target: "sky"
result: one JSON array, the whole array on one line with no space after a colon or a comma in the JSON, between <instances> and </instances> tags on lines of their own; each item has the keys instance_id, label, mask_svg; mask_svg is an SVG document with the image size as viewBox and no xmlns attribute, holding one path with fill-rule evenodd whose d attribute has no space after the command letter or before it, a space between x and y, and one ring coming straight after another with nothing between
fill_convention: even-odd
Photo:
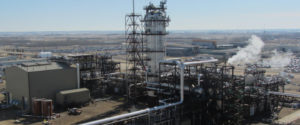
<instances>
[{"instance_id":1,"label":"sky","mask_svg":"<svg viewBox=\"0 0 300 125\"><path fill-rule=\"evenodd\" d=\"M132 4L131 0L0 0L0 32L15 32L38 31L119 31L125 28L124 23L125 15L132 11ZM248 29L300 29L300 0L168 0L167 5L168 9L167 11L171 19L169 30L225 30ZM136 12L140 14L144 14L143 7L150 2L156 3L160 0L136 0Z\"/></svg>"}]
</instances>

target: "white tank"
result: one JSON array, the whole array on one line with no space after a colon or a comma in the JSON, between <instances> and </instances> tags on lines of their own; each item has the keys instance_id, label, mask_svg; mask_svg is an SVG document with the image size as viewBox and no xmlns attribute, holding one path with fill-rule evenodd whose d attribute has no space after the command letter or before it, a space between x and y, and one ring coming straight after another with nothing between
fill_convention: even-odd
<instances>
[{"instance_id":1,"label":"white tank","mask_svg":"<svg viewBox=\"0 0 300 125\"><path fill-rule=\"evenodd\" d=\"M52 57L52 52L40 52L39 55L40 58L48 58Z\"/></svg>"}]
</instances>

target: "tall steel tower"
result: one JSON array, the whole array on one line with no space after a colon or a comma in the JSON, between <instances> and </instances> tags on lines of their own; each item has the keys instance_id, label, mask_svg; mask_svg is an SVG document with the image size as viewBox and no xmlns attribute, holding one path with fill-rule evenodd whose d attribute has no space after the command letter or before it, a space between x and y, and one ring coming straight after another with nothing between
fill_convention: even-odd
<instances>
[{"instance_id":1,"label":"tall steel tower","mask_svg":"<svg viewBox=\"0 0 300 125\"><path fill-rule=\"evenodd\" d=\"M140 19L141 21L141 15L136 14L135 11L135 5L134 0L132 1L133 7L133 12L130 14L126 15L125 20L125 32L127 48L126 49L127 54L126 59L126 70L127 88L128 92L127 94L130 99L134 99L138 96L137 92L139 82L143 81L143 72L145 69L145 67L143 59L143 48L142 29Z\"/></svg>"},{"instance_id":2,"label":"tall steel tower","mask_svg":"<svg viewBox=\"0 0 300 125\"><path fill-rule=\"evenodd\" d=\"M159 70L159 61L164 59L166 55L165 41L166 43L165 37L168 33L167 34L166 28L169 24L170 20L166 13L166 9L167 9L165 5L166 4L166 0L162 0L159 6L156 6L151 3L143 9L147 12L146 13L142 21L144 24L144 30L143 34L145 47L144 51L146 54L147 64L146 64L148 69L149 81L156 81L153 79L151 79L151 76L154 76L158 74Z\"/></svg>"}]
</instances>

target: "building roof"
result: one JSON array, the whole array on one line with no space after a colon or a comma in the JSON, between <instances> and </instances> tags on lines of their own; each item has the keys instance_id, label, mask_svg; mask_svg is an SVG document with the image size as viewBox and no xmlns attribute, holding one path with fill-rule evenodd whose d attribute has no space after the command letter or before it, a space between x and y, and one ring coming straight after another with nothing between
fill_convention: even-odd
<instances>
[{"instance_id":1,"label":"building roof","mask_svg":"<svg viewBox=\"0 0 300 125\"><path fill-rule=\"evenodd\" d=\"M70 68L70 66L65 64L53 62L40 62L36 63L24 63L18 66L20 68L26 71L27 72L32 72L45 71L50 70L61 69Z\"/></svg>"},{"instance_id":2,"label":"building roof","mask_svg":"<svg viewBox=\"0 0 300 125\"><path fill-rule=\"evenodd\" d=\"M61 94L64 95L75 93L81 92L90 91L86 88L79 88L81 89L78 89L66 90L58 92Z\"/></svg>"},{"instance_id":3,"label":"building roof","mask_svg":"<svg viewBox=\"0 0 300 125\"><path fill-rule=\"evenodd\" d=\"M17 60L2 61L1 60L0 64L4 65L8 65L19 64L24 63L39 62L45 62L46 60L47 59L40 58L38 59L31 59Z\"/></svg>"},{"instance_id":4,"label":"building roof","mask_svg":"<svg viewBox=\"0 0 300 125\"><path fill-rule=\"evenodd\" d=\"M90 56L95 56L93 54L89 54L83 53L85 54L70 54L66 56L71 57L77 57Z\"/></svg>"},{"instance_id":5,"label":"building roof","mask_svg":"<svg viewBox=\"0 0 300 125\"><path fill-rule=\"evenodd\" d=\"M216 46L220 47L233 47L235 45L231 44L221 44Z\"/></svg>"}]
</instances>

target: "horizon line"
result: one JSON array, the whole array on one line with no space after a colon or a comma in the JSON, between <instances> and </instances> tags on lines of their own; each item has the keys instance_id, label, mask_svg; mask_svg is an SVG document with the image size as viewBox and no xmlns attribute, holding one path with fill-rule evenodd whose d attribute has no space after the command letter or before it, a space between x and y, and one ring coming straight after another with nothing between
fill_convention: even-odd
<instances>
[{"instance_id":1,"label":"horizon line","mask_svg":"<svg viewBox=\"0 0 300 125\"><path fill-rule=\"evenodd\" d=\"M246 29L184 29L176 30L178 29L169 30L167 30L171 32L188 31L196 32L203 31L256 31L262 31L279 30L300 30L300 28L258 28L250 29L244 28ZM125 30L56 30L50 31L52 30L34 30L30 31L0 31L0 33L26 33L41 32L125 32Z\"/></svg>"}]
</instances>

